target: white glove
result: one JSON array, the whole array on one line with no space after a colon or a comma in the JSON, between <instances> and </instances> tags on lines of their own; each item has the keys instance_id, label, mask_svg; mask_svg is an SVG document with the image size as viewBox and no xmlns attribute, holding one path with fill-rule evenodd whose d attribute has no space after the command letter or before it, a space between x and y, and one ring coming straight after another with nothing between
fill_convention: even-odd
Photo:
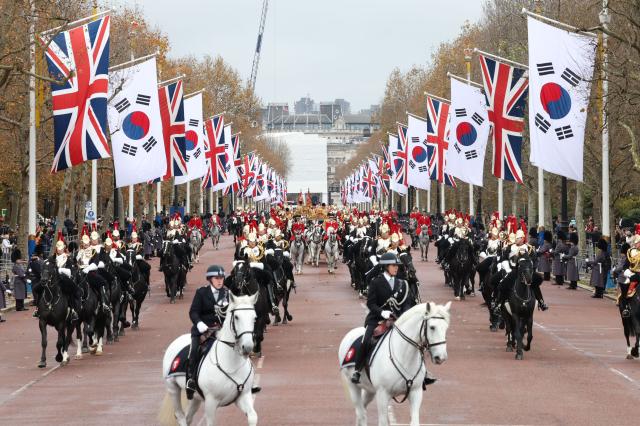
<instances>
[{"instance_id":1,"label":"white glove","mask_svg":"<svg viewBox=\"0 0 640 426\"><path fill-rule=\"evenodd\" d=\"M498 271L501 271L502 269L502 263L498 263L497 268Z\"/></svg>"},{"instance_id":2,"label":"white glove","mask_svg":"<svg viewBox=\"0 0 640 426\"><path fill-rule=\"evenodd\" d=\"M71 270L68 268L59 268L59 273L68 277L69 279L71 276Z\"/></svg>"},{"instance_id":3,"label":"white glove","mask_svg":"<svg viewBox=\"0 0 640 426\"><path fill-rule=\"evenodd\" d=\"M5 289L5 293L8 295L12 295L13 294L11 290L7 289L6 291Z\"/></svg>"},{"instance_id":4,"label":"white glove","mask_svg":"<svg viewBox=\"0 0 640 426\"><path fill-rule=\"evenodd\" d=\"M554 251L555 250L551 249L550 248L549 253L553 253Z\"/></svg>"},{"instance_id":5,"label":"white glove","mask_svg":"<svg viewBox=\"0 0 640 426\"><path fill-rule=\"evenodd\" d=\"M624 276L628 278L630 278L633 274L633 273L630 269L626 269L623 273Z\"/></svg>"},{"instance_id":6,"label":"white glove","mask_svg":"<svg viewBox=\"0 0 640 426\"><path fill-rule=\"evenodd\" d=\"M105 265L103 261L100 261L97 266L97 267L101 269L105 268Z\"/></svg>"},{"instance_id":7,"label":"white glove","mask_svg":"<svg viewBox=\"0 0 640 426\"><path fill-rule=\"evenodd\" d=\"M206 332L208 330L208 326L203 322L201 321L197 323L196 326L199 332L202 333Z\"/></svg>"},{"instance_id":8,"label":"white glove","mask_svg":"<svg viewBox=\"0 0 640 426\"><path fill-rule=\"evenodd\" d=\"M83 269L83 272L86 274L92 271L94 271L98 269L98 266L94 264L91 264L89 265Z\"/></svg>"},{"instance_id":9,"label":"white glove","mask_svg":"<svg viewBox=\"0 0 640 426\"><path fill-rule=\"evenodd\" d=\"M560 254L560 259L563 259L565 256L565 254L563 253Z\"/></svg>"},{"instance_id":10,"label":"white glove","mask_svg":"<svg viewBox=\"0 0 640 426\"><path fill-rule=\"evenodd\" d=\"M390 318L392 312L387 310L383 310L382 312L381 310L381 317L386 320Z\"/></svg>"},{"instance_id":11,"label":"white glove","mask_svg":"<svg viewBox=\"0 0 640 426\"><path fill-rule=\"evenodd\" d=\"M589 258L586 258L585 261L586 263L590 263L590 262Z\"/></svg>"},{"instance_id":12,"label":"white glove","mask_svg":"<svg viewBox=\"0 0 640 426\"><path fill-rule=\"evenodd\" d=\"M182 243L178 240L176 239L172 241L172 244L178 244Z\"/></svg>"},{"instance_id":13,"label":"white glove","mask_svg":"<svg viewBox=\"0 0 640 426\"><path fill-rule=\"evenodd\" d=\"M511 268L508 260L506 260L502 262L501 261L502 267L507 273L511 272Z\"/></svg>"},{"instance_id":14,"label":"white glove","mask_svg":"<svg viewBox=\"0 0 640 426\"><path fill-rule=\"evenodd\" d=\"M114 262L118 264L122 264L123 263L123 259L121 258L120 258L117 257L113 259Z\"/></svg>"},{"instance_id":15,"label":"white glove","mask_svg":"<svg viewBox=\"0 0 640 426\"><path fill-rule=\"evenodd\" d=\"M138 254L137 256L136 254L136 260L143 260L143 256Z\"/></svg>"},{"instance_id":16,"label":"white glove","mask_svg":"<svg viewBox=\"0 0 640 426\"><path fill-rule=\"evenodd\" d=\"M290 253L288 251L284 251L286 252L283 252L283 256L289 258L290 258Z\"/></svg>"},{"instance_id":17,"label":"white glove","mask_svg":"<svg viewBox=\"0 0 640 426\"><path fill-rule=\"evenodd\" d=\"M266 255L274 255L274 250L272 249L267 249L265 252Z\"/></svg>"}]
</instances>

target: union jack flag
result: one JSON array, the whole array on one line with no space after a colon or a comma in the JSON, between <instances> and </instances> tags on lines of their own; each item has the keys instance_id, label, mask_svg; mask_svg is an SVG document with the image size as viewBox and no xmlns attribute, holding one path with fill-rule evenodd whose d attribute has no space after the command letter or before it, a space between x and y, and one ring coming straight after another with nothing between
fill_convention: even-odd
<instances>
[{"instance_id":1,"label":"union jack flag","mask_svg":"<svg viewBox=\"0 0 640 426\"><path fill-rule=\"evenodd\" d=\"M85 161L109 157L110 153L106 135L107 121L107 105L110 27L110 17L106 16L100 19L55 35L51 40L42 38L50 76L61 83L51 83L54 123L54 135L55 153L51 170L52 173L72 167Z\"/></svg>"},{"instance_id":2,"label":"union jack flag","mask_svg":"<svg viewBox=\"0 0 640 426\"><path fill-rule=\"evenodd\" d=\"M392 166L394 171L394 177L397 184L407 187L408 185L407 160L407 151L408 147L407 134L407 126L398 123L398 137L396 138L397 146L392 148L391 153Z\"/></svg>"},{"instance_id":3,"label":"union jack flag","mask_svg":"<svg viewBox=\"0 0 640 426\"><path fill-rule=\"evenodd\" d=\"M187 175L185 130L183 91L183 84L181 79L177 81L163 86L158 89L160 112L162 123L166 157L167 170L162 180L167 180L172 177Z\"/></svg>"},{"instance_id":4,"label":"union jack flag","mask_svg":"<svg viewBox=\"0 0 640 426\"><path fill-rule=\"evenodd\" d=\"M445 172L445 155L448 148L449 126L449 114L450 104L440 101L427 95L427 154L429 159L428 166L429 174L431 180L436 180L440 183L444 183L449 186L456 187L456 183L453 177Z\"/></svg>"},{"instance_id":5,"label":"union jack flag","mask_svg":"<svg viewBox=\"0 0 640 426\"><path fill-rule=\"evenodd\" d=\"M382 156L376 156L378 160L378 168L380 176L381 184L384 195L388 195L390 191L390 179L389 181L391 171L390 168L389 154L387 149L382 145Z\"/></svg>"},{"instance_id":6,"label":"union jack flag","mask_svg":"<svg viewBox=\"0 0 640 426\"><path fill-rule=\"evenodd\" d=\"M233 154L234 154L233 163L238 171L238 180L232 184L224 188L223 194L226 195L233 193L238 193L240 188L240 174L239 172L242 161L241 153L240 148L240 139L239 134L234 134L231 139Z\"/></svg>"},{"instance_id":7,"label":"union jack flag","mask_svg":"<svg viewBox=\"0 0 640 426\"><path fill-rule=\"evenodd\" d=\"M375 193L375 184L376 186L375 177L369 165L366 164L361 167L361 186L362 192L364 196L370 199L374 197Z\"/></svg>"},{"instance_id":8,"label":"union jack flag","mask_svg":"<svg viewBox=\"0 0 640 426\"><path fill-rule=\"evenodd\" d=\"M254 152L250 152L243 157L242 163L239 169L240 180L242 187L242 192L246 198L247 197L252 195L253 186L255 181L255 157Z\"/></svg>"},{"instance_id":9,"label":"union jack flag","mask_svg":"<svg viewBox=\"0 0 640 426\"><path fill-rule=\"evenodd\" d=\"M522 183L521 155L524 125L524 113L528 91L528 80L525 76L525 70L479 55L488 109L488 116L492 125L493 141L493 175L501 179Z\"/></svg>"},{"instance_id":10,"label":"union jack flag","mask_svg":"<svg viewBox=\"0 0 640 426\"><path fill-rule=\"evenodd\" d=\"M205 152L205 156L207 163L207 171L203 181L203 188L209 188L213 187L214 190L220 189L226 182L227 166L232 163L227 157L224 133L224 117L221 113L205 121L205 133L209 143L209 149Z\"/></svg>"}]
</instances>

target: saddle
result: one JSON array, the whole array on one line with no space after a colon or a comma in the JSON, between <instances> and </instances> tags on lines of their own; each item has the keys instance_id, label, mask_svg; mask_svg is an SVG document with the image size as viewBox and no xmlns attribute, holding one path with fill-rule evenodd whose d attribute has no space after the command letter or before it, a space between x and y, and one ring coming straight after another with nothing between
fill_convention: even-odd
<instances>
[{"instance_id":1,"label":"saddle","mask_svg":"<svg viewBox=\"0 0 640 426\"><path fill-rule=\"evenodd\" d=\"M175 357L170 366L168 372L165 372L166 377L181 375L187 375L190 345L188 344L181 349ZM205 358L215 341L215 330L210 330L200 336L200 343L198 351L199 351L197 359L198 368L196 370L196 374L194 378L196 382L198 377L202 362Z\"/></svg>"},{"instance_id":2,"label":"saddle","mask_svg":"<svg viewBox=\"0 0 640 426\"><path fill-rule=\"evenodd\" d=\"M373 348L371 355L365 354L369 357L366 367L367 370L377 351L377 345L391 329L395 321L396 320L390 319L388 320L380 321L376 328L374 330L370 346L368 347ZM361 335L354 340L341 363L341 367L347 367L355 365L356 355L359 351L363 350L362 345L363 336Z\"/></svg>"}]
</instances>

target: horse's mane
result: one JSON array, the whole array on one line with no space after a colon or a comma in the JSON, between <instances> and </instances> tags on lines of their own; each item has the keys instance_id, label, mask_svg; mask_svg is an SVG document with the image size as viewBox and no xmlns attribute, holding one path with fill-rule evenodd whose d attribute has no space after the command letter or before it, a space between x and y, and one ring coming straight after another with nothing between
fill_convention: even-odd
<instances>
[{"instance_id":1,"label":"horse's mane","mask_svg":"<svg viewBox=\"0 0 640 426\"><path fill-rule=\"evenodd\" d=\"M448 325L450 322L450 312L445 309L444 305L439 305L434 302L426 302L428 303L422 303L414 306L405 312L396 320L395 325L402 325L417 316L423 316L426 312L426 305L429 303L432 309L427 314L429 317L434 316L440 316L444 317Z\"/></svg>"}]
</instances>

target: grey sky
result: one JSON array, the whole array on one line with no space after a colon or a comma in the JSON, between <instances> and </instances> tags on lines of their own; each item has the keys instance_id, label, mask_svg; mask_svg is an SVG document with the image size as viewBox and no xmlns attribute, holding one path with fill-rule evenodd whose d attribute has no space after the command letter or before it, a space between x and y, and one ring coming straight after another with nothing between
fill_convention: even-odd
<instances>
[{"instance_id":1,"label":"grey sky","mask_svg":"<svg viewBox=\"0 0 640 426\"><path fill-rule=\"evenodd\" d=\"M381 101L387 77L395 66L405 71L414 64L426 64L431 54L440 43L455 38L465 20L476 22L481 15L483 0L270 0L256 89L263 102L288 102L292 106L293 102L308 93L316 102L343 98L351 102L352 112ZM172 56L194 55L200 57L206 54L220 55L236 69L245 80L249 77L257 35L262 0L114 0L115 3L139 4L150 22L158 26L169 36Z\"/></svg>"}]
</instances>

